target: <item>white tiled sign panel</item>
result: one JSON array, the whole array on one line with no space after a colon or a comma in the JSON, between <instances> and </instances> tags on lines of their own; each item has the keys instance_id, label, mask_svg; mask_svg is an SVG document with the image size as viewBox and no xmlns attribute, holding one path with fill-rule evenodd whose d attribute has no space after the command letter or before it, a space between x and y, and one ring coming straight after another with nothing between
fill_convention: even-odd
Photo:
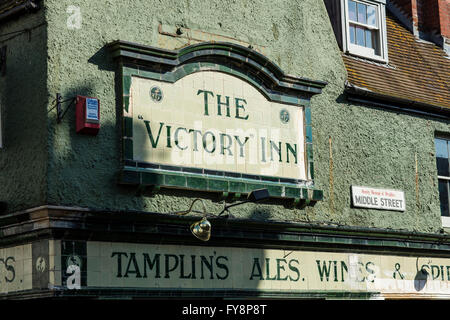
<instances>
[{"instance_id":1,"label":"white tiled sign panel","mask_svg":"<svg viewBox=\"0 0 450 320\"><path fill-rule=\"evenodd\" d=\"M306 292L325 292L330 291L353 292L367 292L389 294L450 294L450 259L429 257L409 257L393 255L359 254L348 252L322 252L248 248L139 244L99 242L88 242L87 247L87 287L143 288L156 289L160 288L201 289L249 289L267 291Z\"/></svg>"},{"instance_id":2,"label":"white tiled sign panel","mask_svg":"<svg viewBox=\"0 0 450 320\"><path fill-rule=\"evenodd\" d=\"M173 83L164 82L132 76L130 110L133 120L133 156L135 161L258 175L299 179L306 179L305 160L303 107L273 102L254 87L241 79L224 73L212 71L204 71L188 75Z\"/></svg>"},{"instance_id":3,"label":"white tiled sign panel","mask_svg":"<svg viewBox=\"0 0 450 320\"><path fill-rule=\"evenodd\" d=\"M4 294L14 292L30 289L32 288L32 275L33 271L32 258L32 248L31 244L5 248L0 249L0 294Z\"/></svg>"}]
</instances>

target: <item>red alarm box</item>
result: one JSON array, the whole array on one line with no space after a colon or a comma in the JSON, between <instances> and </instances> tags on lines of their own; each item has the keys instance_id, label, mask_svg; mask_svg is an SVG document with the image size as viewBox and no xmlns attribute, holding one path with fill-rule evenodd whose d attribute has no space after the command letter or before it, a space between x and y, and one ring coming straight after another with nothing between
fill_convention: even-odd
<instances>
[{"instance_id":1,"label":"red alarm box","mask_svg":"<svg viewBox=\"0 0 450 320\"><path fill-rule=\"evenodd\" d=\"M100 128L100 100L96 98L90 97L80 96L76 96L76 132L79 133L94 135L98 135L97 134Z\"/></svg>"}]
</instances>

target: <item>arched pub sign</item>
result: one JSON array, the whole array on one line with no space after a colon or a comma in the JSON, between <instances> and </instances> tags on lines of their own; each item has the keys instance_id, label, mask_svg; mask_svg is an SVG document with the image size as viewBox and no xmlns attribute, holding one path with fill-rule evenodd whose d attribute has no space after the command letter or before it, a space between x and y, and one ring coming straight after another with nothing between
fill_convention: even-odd
<instances>
[{"instance_id":1,"label":"arched pub sign","mask_svg":"<svg viewBox=\"0 0 450 320\"><path fill-rule=\"evenodd\" d=\"M121 41L115 41L108 46L111 53L118 60L122 81L123 121L123 163L120 176L120 183L151 187L155 190L162 188L173 188L220 193L224 196L238 197L260 188L268 188L271 197L290 199L297 205L304 206L322 199L322 191L314 188L310 98L315 94L319 94L326 83L287 75L277 66L260 53L245 47L230 43L203 43L189 46L177 51L168 50Z\"/></svg>"}]
</instances>

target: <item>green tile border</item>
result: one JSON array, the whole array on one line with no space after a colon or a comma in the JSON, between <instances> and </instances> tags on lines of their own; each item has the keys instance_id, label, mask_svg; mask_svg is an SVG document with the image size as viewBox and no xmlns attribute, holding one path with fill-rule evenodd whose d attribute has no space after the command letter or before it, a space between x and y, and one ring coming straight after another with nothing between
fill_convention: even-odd
<instances>
[{"instance_id":1,"label":"green tile border","mask_svg":"<svg viewBox=\"0 0 450 320\"><path fill-rule=\"evenodd\" d=\"M129 138L124 137L123 140L123 158L126 160L133 160L133 140Z\"/></svg>"},{"instance_id":2,"label":"green tile border","mask_svg":"<svg viewBox=\"0 0 450 320\"><path fill-rule=\"evenodd\" d=\"M125 168L120 171L119 178L119 184L134 185L138 185L144 187L151 187L155 186L165 188L175 188L196 191L235 194L247 194L256 189L267 188L271 198L286 199L295 201L299 204L314 205L316 201L323 201L323 191L312 188L290 184L278 183L273 183L261 181L257 182L250 179L238 178L220 178L207 175L191 174L183 172L160 172L156 169L154 170L130 168Z\"/></svg>"},{"instance_id":3,"label":"green tile border","mask_svg":"<svg viewBox=\"0 0 450 320\"><path fill-rule=\"evenodd\" d=\"M322 200L322 191L314 189L314 169L312 141L312 126L310 100L312 95L320 93L327 83L322 81L318 81L287 75L275 64L258 52L239 45L223 42L207 42L186 47L176 51L168 50L122 41L115 41L107 46L112 56L119 59L121 69L123 108L124 112L123 123L123 161L133 160L133 119L130 115L129 104L131 83L134 76L173 83L187 75L197 72L208 71L219 71L235 76L247 82L253 86L270 101L299 106L304 109L305 161L307 183L312 187L306 188L280 183L269 184L256 180L241 181L237 182L230 178L218 179L209 177L205 178L198 174L188 178L175 172L167 174L165 170L161 171L157 178L143 169L135 183L144 186L148 184L156 186L233 193L246 193L258 187L266 186L272 194L282 198L295 199L295 203L309 204L310 200ZM304 192L308 189L315 192ZM130 180L127 177L125 184Z\"/></svg>"},{"instance_id":4,"label":"green tile border","mask_svg":"<svg viewBox=\"0 0 450 320\"><path fill-rule=\"evenodd\" d=\"M123 117L123 131L124 137L133 137L133 119L130 117Z\"/></svg>"}]
</instances>

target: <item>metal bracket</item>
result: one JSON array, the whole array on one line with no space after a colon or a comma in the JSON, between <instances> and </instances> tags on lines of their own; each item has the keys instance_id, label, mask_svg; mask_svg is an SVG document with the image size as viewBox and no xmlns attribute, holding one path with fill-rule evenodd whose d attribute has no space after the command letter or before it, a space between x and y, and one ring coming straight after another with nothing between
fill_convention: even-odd
<instances>
[{"instance_id":1,"label":"metal bracket","mask_svg":"<svg viewBox=\"0 0 450 320\"><path fill-rule=\"evenodd\" d=\"M60 95L62 94L57 93L56 96L57 117L57 123L60 123L67 111L72 105L75 102L76 98L77 97L70 98L65 100L61 100L64 98ZM68 105L64 111L63 111L62 107L62 103L68 102L69 101L70 101L69 105Z\"/></svg>"}]
</instances>

